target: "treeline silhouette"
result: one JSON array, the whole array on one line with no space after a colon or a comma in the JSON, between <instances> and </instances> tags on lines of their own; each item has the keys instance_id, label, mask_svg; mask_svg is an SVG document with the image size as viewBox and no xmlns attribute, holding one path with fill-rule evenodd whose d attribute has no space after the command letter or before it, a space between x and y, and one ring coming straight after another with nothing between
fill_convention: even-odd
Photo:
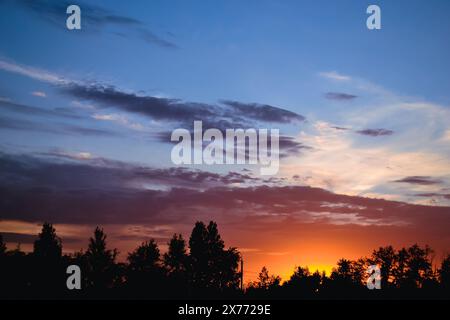
<instances>
[{"instance_id":1,"label":"treeline silhouette","mask_svg":"<svg viewBox=\"0 0 450 320\"><path fill-rule=\"evenodd\" d=\"M127 256L126 262L117 262L118 251L107 247L107 235L98 226L89 240L88 250L63 255L61 240L52 224L45 223L34 244L33 252L27 253L21 251L20 246L12 250L8 250L0 234L0 298L5 299L177 299L195 298L212 299L218 298L283 299L343 299L348 298L367 299L412 298L450 298L450 254L445 257L438 268L434 270L432 260L433 250L427 246L423 248L417 245L396 250L392 246L380 247L367 257L356 260L340 259L330 276L318 271L310 272L307 267L296 267L290 278L283 282L279 276L271 275L264 266L256 280L241 288L240 254L236 248L226 248L215 222L211 221L207 226L202 222L196 222L187 244L181 234L174 234L168 244L168 252L161 254L157 244L153 239L143 243ZM81 270L81 290L67 290L66 281L69 276L65 271L69 265L78 265ZM381 272L381 290L369 290L366 286L368 265L379 265Z\"/></svg>"}]
</instances>

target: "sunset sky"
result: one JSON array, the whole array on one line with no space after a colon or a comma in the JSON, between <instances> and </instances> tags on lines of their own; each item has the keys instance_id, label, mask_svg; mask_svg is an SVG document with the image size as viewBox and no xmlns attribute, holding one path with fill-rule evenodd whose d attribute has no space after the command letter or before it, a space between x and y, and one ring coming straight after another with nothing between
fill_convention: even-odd
<instances>
[{"instance_id":1,"label":"sunset sky","mask_svg":"<svg viewBox=\"0 0 450 320\"><path fill-rule=\"evenodd\" d=\"M122 258L144 240L155 238L163 252L172 234L180 231L187 240L196 220L216 221L226 245L238 247L246 263L246 280L253 280L263 265L286 279L297 265L329 271L340 257L356 258L370 254L376 247L391 244L398 248L416 243L433 246L437 260L450 251L450 42L450 1L289 1L285 0L177 1L107 1L85 2L6 0L0 2L0 230L12 250L19 242L23 250L30 250L43 221L53 222L67 252L84 248L96 225L104 226L110 245L118 248ZM191 128L194 120L201 120L212 128L264 128L280 130L280 171L275 177L261 176L258 165L209 165L175 166L171 161L170 133L177 128ZM382 30L366 29L366 7L375 2L382 11ZM79 4L82 14L82 30L66 29L67 5Z\"/></svg>"}]
</instances>

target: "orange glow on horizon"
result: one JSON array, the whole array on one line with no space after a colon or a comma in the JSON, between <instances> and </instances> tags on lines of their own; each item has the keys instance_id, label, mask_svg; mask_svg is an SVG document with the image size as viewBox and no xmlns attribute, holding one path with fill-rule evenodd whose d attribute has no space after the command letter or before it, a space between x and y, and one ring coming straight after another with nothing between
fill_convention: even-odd
<instances>
[{"instance_id":1,"label":"orange glow on horizon","mask_svg":"<svg viewBox=\"0 0 450 320\"><path fill-rule=\"evenodd\" d=\"M373 250L381 246L392 245L397 249L416 243L419 236L425 238L418 229L410 228L385 228L360 227L352 225L332 228L328 225L298 224L270 224L263 230L247 228L233 228L228 225L218 223L219 230L227 248L231 246L240 250L244 261L244 284L256 280L261 269L266 266L270 275L280 276L284 282L289 279L298 266L307 267L312 274L317 270L321 273L324 271L328 277L339 259L344 258L352 260L369 256ZM93 226L79 225L56 224L55 226L58 235L62 238L64 253L72 253L87 248L89 238L94 230ZM129 235L122 225L105 225L104 229L107 235L107 243L109 248L117 248L120 253L118 260L124 261L128 253L135 249L141 242L154 236L150 234L124 240L123 235ZM12 233L27 235L32 234L37 236L40 229L37 223L20 222L11 220L0 223L0 233ZM426 242L419 242L420 245L429 244L435 251L436 257L441 257L447 248L445 240L425 234L428 238ZM191 225L187 224L184 229L173 225L173 230L180 230L187 244L191 230ZM167 249L167 243L172 234L172 229L164 240L157 240L162 255ZM32 242L21 243L21 249L28 252L33 250ZM9 251L17 248L17 242L6 241Z\"/></svg>"}]
</instances>

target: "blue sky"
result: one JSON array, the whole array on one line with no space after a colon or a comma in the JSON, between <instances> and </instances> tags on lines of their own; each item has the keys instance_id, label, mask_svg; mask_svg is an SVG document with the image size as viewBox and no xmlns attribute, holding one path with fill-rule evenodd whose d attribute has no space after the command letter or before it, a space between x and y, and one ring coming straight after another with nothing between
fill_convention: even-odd
<instances>
[{"instance_id":1,"label":"blue sky","mask_svg":"<svg viewBox=\"0 0 450 320\"><path fill-rule=\"evenodd\" d=\"M296 141L319 151L311 155L312 161L325 150L321 145L326 139L339 139L340 148L327 151L319 157L330 159L356 152L386 152L385 157L407 159L413 153L420 159L425 152L429 163L447 157L448 115L450 100L450 41L449 1L377 1L382 13L382 30L369 31L366 27L368 1L197 1L140 1L130 5L122 1L97 1L95 5L79 2L82 12L82 30L69 31L65 27L64 2L38 1L32 5L26 1L2 1L0 8L0 58L11 65L54 75L72 81L110 85L121 91L139 95L215 105L223 99L249 103L266 104L304 116L306 121L299 125L276 124ZM79 126L115 132L115 135L82 135L3 128L1 138L3 148L23 152L41 152L48 149L90 153L96 156L170 167L170 146L150 139L150 134L173 129L172 124L133 113L99 108L99 101L80 99L64 92L53 82L3 68L0 72L0 97L11 102L48 109L61 108L70 110L82 118L48 119L52 125ZM318 181L314 178L307 183L343 193L386 197L396 193L398 199L416 202L405 195L411 193L388 183L405 175L432 177L446 181L448 165L415 173L412 168L396 175L382 176L389 181L368 181L357 188L349 188L354 182L343 183L333 169ZM290 175L298 173L308 176L318 174L317 170L303 171L309 166L308 155L299 158L287 158L281 174ZM94 19L107 16L118 16L133 19L133 23L110 23ZM322 131L326 128L344 127L331 135ZM8 122L16 115L1 111ZM23 114L18 118L32 121L34 116ZM333 165L333 160L320 164L325 168ZM364 156L356 162L366 164L368 156ZM416 167L424 162L418 159Z\"/></svg>"},{"instance_id":2,"label":"blue sky","mask_svg":"<svg viewBox=\"0 0 450 320\"><path fill-rule=\"evenodd\" d=\"M109 33L106 27L97 32L88 25L80 32L64 29L65 14L61 13L61 28L48 23L36 14L15 5L12 10L2 4L0 28L2 55L23 63L57 71L68 72L79 77L101 78L132 89L165 94L193 101L213 102L222 98L282 105L294 110L305 112L311 104L317 104L322 94L317 84L316 73L322 71L333 70L365 78L398 92L444 103L449 103L448 90L450 84L448 73L450 69L448 57L450 23L447 18L450 5L447 1L378 1L382 11L382 30L370 32L365 25L367 1L219 1L209 4L204 1L145 1L131 6L119 1L97 1L98 5L107 8L113 12L138 19L160 36L176 44L180 48L173 50L158 47L132 37L123 38Z\"/></svg>"}]
</instances>

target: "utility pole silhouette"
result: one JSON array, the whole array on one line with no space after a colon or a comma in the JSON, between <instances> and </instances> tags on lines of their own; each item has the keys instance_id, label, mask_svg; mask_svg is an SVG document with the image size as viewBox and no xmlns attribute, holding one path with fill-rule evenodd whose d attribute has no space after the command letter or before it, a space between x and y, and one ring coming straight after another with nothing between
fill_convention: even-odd
<instances>
[{"instance_id":1,"label":"utility pole silhouette","mask_svg":"<svg viewBox=\"0 0 450 320\"><path fill-rule=\"evenodd\" d=\"M240 275L241 289L242 293L244 291L243 286L243 280L244 264L242 256L241 258L241 271Z\"/></svg>"}]
</instances>

